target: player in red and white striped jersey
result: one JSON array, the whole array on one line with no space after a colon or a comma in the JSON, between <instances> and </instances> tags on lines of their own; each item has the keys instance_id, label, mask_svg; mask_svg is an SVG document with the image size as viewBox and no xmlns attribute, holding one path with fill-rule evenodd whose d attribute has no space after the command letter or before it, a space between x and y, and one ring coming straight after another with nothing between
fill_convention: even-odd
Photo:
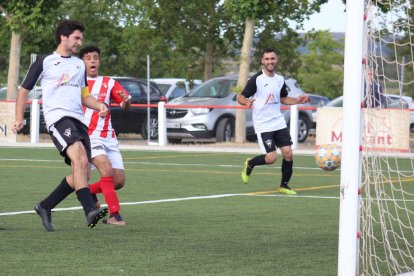
<instances>
[{"instance_id":1,"label":"player in red and white striped jersey","mask_svg":"<svg viewBox=\"0 0 414 276\"><path fill-rule=\"evenodd\" d=\"M118 141L114 129L112 128L110 111L109 110L105 118L101 118L95 111L89 108L84 108L85 116L88 122L88 132L91 142L93 168L97 168L100 173L101 177L99 181L90 185L90 189L92 194L102 193L108 206L110 214L109 219L105 221L107 224L125 225L125 222L119 213L120 207L118 199L115 190L123 187L125 182L125 176L123 163L121 154L118 147ZM85 62L87 74L87 80L91 95L99 101L107 105L111 102L119 105L125 109L128 109L130 105L130 97L128 93L120 84L110 77L97 76L100 65L100 48L93 46L88 46L80 50L79 56Z\"/></svg>"}]
</instances>

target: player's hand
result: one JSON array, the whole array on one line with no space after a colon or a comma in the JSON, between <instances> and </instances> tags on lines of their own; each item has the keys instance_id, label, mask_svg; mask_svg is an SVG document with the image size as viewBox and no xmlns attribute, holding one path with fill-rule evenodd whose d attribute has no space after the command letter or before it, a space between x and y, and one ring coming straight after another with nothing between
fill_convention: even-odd
<instances>
[{"instance_id":1,"label":"player's hand","mask_svg":"<svg viewBox=\"0 0 414 276\"><path fill-rule=\"evenodd\" d=\"M108 113L108 109L106 105L104 103L100 103L99 114L99 116L103 118L106 117L107 113Z\"/></svg>"},{"instance_id":2,"label":"player's hand","mask_svg":"<svg viewBox=\"0 0 414 276\"><path fill-rule=\"evenodd\" d=\"M247 107L251 107L252 106L254 101L256 100L254 99L246 99L246 101L244 105Z\"/></svg>"},{"instance_id":3,"label":"player's hand","mask_svg":"<svg viewBox=\"0 0 414 276\"><path fill-rule=\"evenodd\" d=\"M123 102L125 102L125 103L129 101L129 97L124 91L120 91L116 93L122 98Z\"/></svg>"},{"instance_id":4,"label":"player's hand","mask_svg":"<svg viewBox=\"0 0 414 276\"><path fill-rule=\"evenodd\" d=\"M301 95L297 98L298 104L309 103L310 101L310 97L309 99L308 95Z\"/></svg>"},{"instance_id":5,"label":"player's hand","mask_svg":"<svg viewBox=\"0 0 414 276\"><path fill-rule=\"evenodd\" d=\"M22 130L22 129L24 125L23 121L18 121L16 120L13 126L13 130L12 128L13 133L17 133Z\"/></svg>"}]
</instances>

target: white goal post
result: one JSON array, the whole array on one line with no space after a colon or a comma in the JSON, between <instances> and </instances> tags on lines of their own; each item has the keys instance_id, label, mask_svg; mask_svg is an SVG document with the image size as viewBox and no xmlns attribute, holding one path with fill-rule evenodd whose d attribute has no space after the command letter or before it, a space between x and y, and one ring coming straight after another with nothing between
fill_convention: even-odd
<instances>
[{"instance_id":1,"label":"white goal post","mask_svg":"<svg viewBox=\"0 0 414 276\"><path fill-rule=\"evenodd\" d=\"M347 25L345 43L344 84L344 101L342 119L342 156L340 192L339 244L338 251L338 275L414 275L414 159L410 145L410 130L414 117L414 109L409 109L414 104L409 96L414 97L414 26L412 22L414 15L410 0L347 0Z\"/></svg>"}]
</instances>

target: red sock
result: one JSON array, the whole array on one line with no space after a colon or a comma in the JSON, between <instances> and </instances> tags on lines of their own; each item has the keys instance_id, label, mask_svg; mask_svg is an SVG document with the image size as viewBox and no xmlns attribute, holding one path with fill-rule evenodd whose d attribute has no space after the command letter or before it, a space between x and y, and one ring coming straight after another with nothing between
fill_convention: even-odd
<instances>
[{"instance_id":1,"label":"red sock","mask_svg":"<svg viewBox=\"0 0 414 276\"><path fill-rule=\"evenodd\" d=\"M93 194L95 194L102 193L101 182L102 181L99 181L95 183L89 185L90 192Z\"/></svg>"},{"instance_id":2,"label":"red sock","mask_svg":"<svg viewBox=\"0 0 414 276\"><path fill-rule=\"evenodd\" d=\"M109 177L101 177L100 182L102 190L103 195L108 206L110 214L114 214L120 211L120 206L116 193L114 189L113 177L111 176L107 176Z\"/></svg>"}]
</instances>

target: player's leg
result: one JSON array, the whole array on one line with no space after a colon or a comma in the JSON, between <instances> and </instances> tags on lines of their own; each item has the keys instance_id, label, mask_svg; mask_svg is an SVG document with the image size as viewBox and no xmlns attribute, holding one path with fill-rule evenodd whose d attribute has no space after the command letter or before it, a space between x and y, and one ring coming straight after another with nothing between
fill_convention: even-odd
<instances>
[{"instance_id":1,"label":"player's leg","mask_svg":"<svg viewBox=\"0 0 414 276\"><path fill-rule=\"evenodd\" d=\"M75 190L68 184L67 177L64 177L60 183L51 194L50 194L43 200L37 204L34 208L36 212L41 218L44 226L47 231L54 231L54 228L52 224L51 217L51 210L55 207L69 195Z\"/></svg>"},{"instance_id":2,"label":"player's leg","mask_svg":"<svg viewBox=\"0 0 414 276\"><path fill-rule=\"evenodd\" d=\"M125 178L125 173L124 169L115 169L115 168L113 169L114 183L115 189L118 190L124 187L125 186L125 182L126 176Z\"/></svg>"},{"instance_id":3,"label":"player's leg","mask_svg":"<svg viewBox=\"0 0 414 276\"><path fill-rule=\"evenodd\" d=\"M87 223L89 228L94 228L99 220L106 216L108 209L106 208L96 208L95 203L93 199L88 186L89 164L91 160L91 150L89 137L86 126L79 121L68 118L67 127L70 127L71 132L69 136L72 141L67 148L65 153L68 160L69 158L72 169L72 177L77 197L83 207L86 217ZM59 129L63 129L61 125Z\"/></svg>"},{"instance_id":4,"label":"player's leg","mask_svg":"<svg viewBox=\"0 0 414 276\"><path fill-rule=\"evenodd\" d=\"M268 132L264 133L257 134L259 146L264 154L255 157L251 159L247 159L244 164L242 172L242 181L246 184L248 183L250 175L254 167L267 164L271 164L275 162L277 158L276 148L275 144L273 140L273 132Z\"/></svg>"},{"instance_id":5,"label":"player's leg","mask_svg":"<svg viewBox=\"0 0 414 276\"><path fill-rule=\"evenodd\" d=\"M114 151L111 147L111 141L108 139L100 142L96 139L92 139L92 143L93 147L92 154L93 158L92 161L93 165L97 168L100 173L101 177L98 183L91 184L93 185L100 185L102 193L109 208L110 215L108 220L105 222L109 224L126 225L122 218L120 214L120 206L118 198L115 190L114 179L112 164L119 168L119 159L122 166L122 159L119 151Z\"/></svg>"},{"instance_id":6,"label":"player's leg","mask_svg":"<svg viewBox=\"0 0 414 276\"><path fill-rule=\"evenodd\" d=\"M281 169L282 176L279 191L281 193L291 195L296 194L296 192L292 190L289 186L289 182L291 178L293 171L293 155L291 147L291 139L289 131L288 132L287 128L275 132L274 138L276 142L276 146L280 148L283 158Z\"/></svg>"}]
</instances>

